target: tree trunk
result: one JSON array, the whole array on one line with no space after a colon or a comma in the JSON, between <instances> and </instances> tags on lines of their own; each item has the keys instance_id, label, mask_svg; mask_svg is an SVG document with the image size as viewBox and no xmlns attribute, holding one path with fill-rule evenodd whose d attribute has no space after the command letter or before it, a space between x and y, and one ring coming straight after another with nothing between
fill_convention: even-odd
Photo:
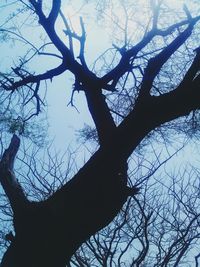
<instances>
[{"instance_id":1,"label":"tree trunk","mask_svg":"<svg viewBox=\"0 0 200 267\"><path fill-rule=\"evenodd\" d=\"M127 199L128 195L136 193L137 189L131 189L126 186L127 180L127 167L126 160L118 160L107 155L111 155L105 151L99 150L75 176L72 180L71 180L46 201L38 203L30 202L24 205L20 212L14 215L14 226L16 235L10 246L4 256L1 267L34 267L56 267L64 267L81 244L87 240L92 235L110 223L118 213Z\"/></svg>"},{"instance_id":2,"label":"tree trunk","mask_svg":"<svg viewBox=\"0 0 200 267\"><path fill-rule=\"evenodd\" d=\"M23 202L18 210L14 214L14 226L16 235L10 246L4 256L1 267L24 267L28 266L33 267L64 267L78 248L92 235L110 223L118 213L129 196L137 193L137 188L127 188L127 160L130 154L146 135L154 128L165 122L187 114L198 105L193 99L193 104L189 103L191 91L185 91L185 95L178 90L161 97L150 97L138 105L130 115L124 121L118 128L109 144L98 150L73 178L47 200L39 203Z\"/></svg>"}]
</instances>

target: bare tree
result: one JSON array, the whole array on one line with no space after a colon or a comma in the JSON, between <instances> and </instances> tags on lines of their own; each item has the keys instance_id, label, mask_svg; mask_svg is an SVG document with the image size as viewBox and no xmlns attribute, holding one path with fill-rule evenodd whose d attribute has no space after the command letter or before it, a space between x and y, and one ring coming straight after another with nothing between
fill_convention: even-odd
<instances>
[{"instance_id":1,"label":"bare tree","mask_svg":"<svg viewBox=\"0 0 200 267\"><path fill-rule=\"evenodd\" d=\"M49 266L66 266L77 249L93 235L113 221L126 202L128 197L132 196L142 222L136 230L137 238L141 245L141 250L137 257L132 260L132 265L141 266L149 249L149 237L147 233L149 221L153 220L153 212L147 212L135 196L138 191L137 185L128 185L127 168L127 160L142 141L146 137L163 125L177 119L184 128L184 118L189 116L191 122L195 122L195 111L199 109L199 73L200 53L198 39L196 39L195 46L191 47L192 36L198 29L198 24L200 17L192 14L185 5L181 18L170 25L165 19L166 5L161 1L151 1L152 14L143 35L135 45L128 37L128 33L125 29L125 39L123 45L114 45L114 50L117 55L110 64L111 68L101 68L101 76L91 69L86 62L85 55L86 30L82 19L80 19L81 35L75 33L61 10L61 0L54 0L50 6L44 1L28 0L30 1L18 1L22 8L19 12L26 11L37 20L45 32L48 39L39 49L24 37L19 30L14 32L10 29L0 29L5 34L10 34L24 43L29 44L31 48L17 66L13 67L10 72L2 73L0 83L2 93L10 103L17 100L12 96L22 96L24 107L28 103L36 109L27 109L22 121L27 122L40 113L43 102L39 93L42 89L41 84L69 70L74 76L74 91L83 91L86 97L89 110L95 125L99 144L99 148L73 178L44 201L34 202L27 198L26 194L14 174L14 160L20 145L20 139L14 135L8 148L4 151L0 166L0 181L7 196L12 209L15 234L11 239L11 243L3 258L1 266ZM166 266L174 253L179 256L183 255L189 241L188 231L198 220L198 213L186 219L183 236L175 236L173 243L169 243L168 251L158 251L156 257L161 257L160 266ZM37 52L57 58L59 64L55 67L40 73L30 72L26 66ZM56 27L56 21L60 15L65 27L64 32L68 39L68 46L60 36ZM174 72L179 77L169 86L164 74L167 73L168 77ZM54 46L56 51L47 52L41 49L46 48L49 44ZM119 89L117 101L119 110L113 109L119 85ZM75 49L74 42L79 44L78 58ZM176 58L177 64L173 65L173 58L178 54L184 55ZM161 223L166 228L168 224L166 218ZM138 232L140 228L144 231L142 237ZM191 240L199 237L196 232ZM174 222L170 221L169 225L174 228ZM183 58L185 66L180 67ZM104 250L103 258L108 257ZM180 259L176 257L176 265ZM127 12L125 4L124 11ZM117 117L112 116L113 112Z\"/></svg>"}]
</instances>

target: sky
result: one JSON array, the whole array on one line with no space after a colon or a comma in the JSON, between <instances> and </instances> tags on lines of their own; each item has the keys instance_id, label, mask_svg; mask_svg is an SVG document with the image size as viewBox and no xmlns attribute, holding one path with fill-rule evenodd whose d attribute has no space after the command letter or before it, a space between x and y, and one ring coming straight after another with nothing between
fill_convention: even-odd
<instances>
[{"instance_id":1,"label":"sky","mask_svg":"<svg viewBox=\"0 0 200 267\"><path fill-rule=\"evenodd\" d=\"M77 130L81 129L85 124L94 125L88 110L84 94L81 92L76 92L73 99L74 107L69 104L71 97L73 82L73 77L68 73L64 73L63 75L54 78L52 83L48 83L47 97L48 107L48 119L49 127L48 132L50 139L54 139L55 146L59 150L64 149L70 144L75 145L77 140ZM85 53L88 64L91 65L98 56L109 47L112 47L112 41L109 35L106 27L102 27L102 25L98 20L94 12L97 1L89 1L89 4L83 5L84 0L76 0L72 1L63 1L62 9L63 13L67 16L75 31L80 33L80 27L79 16L82 15L84 22L87 36ZM12 47L6 47L4 44L2 51L6 52L8 50L7 54L8 54L0 64L11 62L16 52ZM180 8L185 2L189 3L191 1L185 0L167 0L168 4L173 8ZM59 33L65 42L65 37L62 31L64 26L59 18L56 25ZM32 64L35 65L38 72L42 72L43 67L43 58L37 60ZM44 59L44 65L45 69L47 60L49 68L55 64L54 59L48 59ZM39 34L33 31L31 35L28 32L26 36L32 40ZM123 20L124 16L119 9L115 10L115 11L118 18ZM3 19L3 14L1 14L0 23ZM110 11L106 11L108 16Z\"/></svg>"},{"instance_id":2,"label":"sky","mask_svg":"<svg viewBox=\"0 0 200 267\"><path fill-rule=\"evenodd\" d=\"M76 146L76 142L78 137L77 131L83 127L85 123L93 126L93 122L87 108L87 104L83 92L75 93L73 101L75 107L72 107L69 103L71 98L73 83L73 76L66 72L62 75L54 78L52 83L48 82L47 98L48 106L47 110L48 112L48 119L49 127L48 132L49 138L54 140L55 147L59 150L65 150L69 145ZM86 56L87 62L91 65L98 56L109 47L112 46L112 41L109 35L106 27L102 27L101 23L97 19L94 12L94 8L97 1L91 1L91 4L83 6L83 0L76 0L72 1L70 6L68 5L68 1L63 1L62 11L68 17L74 29L79 33L80 29L79 16L82 15L85 25L87 35L86 48ZM4 52L6 55L0 63L0 65L11 64L16 52L15 47L3 45L0 53ZM47 63L49 68L55 65L56 60L52 59L40 58L36 59L32 66L36 66L37 72L41 73L43 68L46 69ZM189 1L178 0L176 1L168 0L169 5L173 8L180 8L184 2L189 3ZM62 34L63 26L60 19L57 20L57 29L64 41L66 41L63 32ZM32 34L27 33L27 38L33 40L39 34L33 30ZM0 25L5 16L0 9ZM124 18L122 13L117 10L117 15L120 20ZM19 47L23 50L22 46ZM190 152L185 153L189 154Z\"/></svg>"},{"instance_id":3,"label":"sky","mask_svg":"<svg viewBox=\"0 0 200 267\"><path fill-rule=\"evenodd\" d=\"M75 107L68 106L71 96L73 80L72 77L69 73L64 73L63 75L54 78L52 83L49 83L47 94L48 110L48 117L49 127L48 131L50 138L54 139L54 144L57 150L61 150L64 151L68 145L76 146L77 135L76 132L83 127L85 123L93 125L92 120L87 108L87 104L83 93L75 93L74 102ZM112 44L107 34L106 30L95 23L95 19L93 16L91 24L89 16L91 13L92 7L88 6L82 10L83 16L85 23L87 33L86 56L89 64L92 64L93 60L110 45ZM77 12L80 8L82 1L74 0L72 4L74 7L63 6L63 12L69 16L73 26L78 32L80 28L78 16ZM173 165L177 165L177 162L181 162L182 166L188 161L188 157L191 157L191 151L193 151L193 157L194 155L194 144L193 147L186 148L183 154L176 157L176 161L173 162ZM172 0L167 1L171 7L180 6L185 1L179 0L176 1ZM60 21L58 21L57 26L62 33L62 25ZM9 52L11 57L16 52L9 47L7 49L12 52ZM0 53L7 51L5 46L3 51L2 49ZM118 17L124 17L119 12ZM38 62L33 63L38 65ZM5 60L9 58L5 58Z\"/></svg>"},{"instance_id":4,"label":"sky","mask_svg":"<svg viewBox=\"0 0 200 267\"><path fill-rule=\"evenodd\" d=\"M88 112L87 105L83 93L76 93L74 99L75 108L67 105L70 100L72 85L72 79L70 79L68 74L65 74L61 77L55 78L47 93L49 105L48 111L50 127L49 130L50 135L55 137L56 145L60 148L67 142L71 143L76 142L77 137L74 133L86 123L92 125L94 125ZM108 48L112 46L112 42L106 29L99 24L94 12L97 1L91 1L91 3L84 5L82 0L70 1L70 6L67 2L63 2L62 9L63 13L68 17L71 24L76 32L80 32L80 22L79 17L82 16L84 21L87 36L85 53L88 64L92 64L97 57ZM189 2L184 0L167 0L168 5L172 8L181 8L184 2ZM58 18L57 25L58 32L62 35L63 23ZM119 10L115 10L116 14L119 18L124 19L124 14ZM65 38L63 34L63 40ZM54 88L55 86L60 88Z\"/></svg>"},{"instance_id":5,"label":"sky","mask_svg":"<svg viewBox=\"0 0 200 267\"><path fill-rule=\"evenodd\" d=\"M75 134L78 129L82 128L85 123L92 125L94 125L88 112L86 101L83 93L76 93L74 97L74 102L75 108L68 105L71 97L73 78L68 73L64 73L61 77L57 77L53 79L53 83L49 84L47 92L49 126L49 134L54 140L56 145L59 149L68 144L76 142L77 135ZM112 46L112 41L109 36L106 28L101 25L98 21L94 11L98 1L90 1L85 5L83 0L76 0L72 1L63 1L62 8L63 13L68 17L71 24L76 32L80 32L80 25L79 16L81 15L83 18L86 30L87 37L85 55L88 63L90 66L100 54L108 48ZM0 64L8 64L14 56L16 50L8 48L5 45L1 51L9 50L8 54ZM179 7L186 1L182 0L167 0L169 4L172 8ZM63 26L60 19L57 20L57 29L64 41L65 37L62 32ZM119 19L124 19L124 15L118 8L114 11ZM28 33L26 37L34 40L37 33L37 32L31 35ZM38 67L38 61L34 62L37 66L37 70L42 68L42 58ZM49 66L53 64L53 60L49 62ZM2 13L0 21L4 18ZM106 11L108 16L110 11Z\"/></svg>"}]
</instances>

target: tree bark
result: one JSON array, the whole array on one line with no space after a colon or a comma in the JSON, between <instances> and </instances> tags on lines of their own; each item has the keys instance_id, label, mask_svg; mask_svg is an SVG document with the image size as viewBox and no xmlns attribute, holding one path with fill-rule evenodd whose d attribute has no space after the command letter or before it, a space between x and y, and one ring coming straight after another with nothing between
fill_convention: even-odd
<instances>
[{"instance_id":1,"label":"tree bark","mask_svg":"<svg viewBox=\"0 0 200 267\"><path fill-rule=\"evenodd\" d=\"M46 266L51 267L57 266L64 267L78 248L84 242L92 235L110 223L118 213L126 201L128 196L137 193L137 188L127 188L127 160L130 154L146 135L153 129L163 123L189 113L191 109L197 108L199 104L197 100L190 96L191 92L184 89L177 88L177 90L160 97L150 97L138 105L134 110L117 129L110 143L97 151L72 179L47 200L39 203L35 203L27 201L22 207L14 212L14 220L15 236L2 261L2 267L18 267L33 266L42 267ZM196 90L198 99L198 91Z\"/></svg>"},{"instance_id":2,"label":"tree bark","mask_svg":"<svg viewBox=\"0 0 200 267\"><path fill-rule=\"evenodd\" d=\"M74 178L65 185L46 201L38 203L29 202L21 208L21 210L15 213L14 218L15 237L4 256L1 266L4 267L12 266L18 267L33 266L42 267L65 266L79 246L93 234L104 227L112 221L122 207L129 195L137 192L137 188L129 189L126 185L127 179L126 174L127 168L125 159L124 161L111 157L111 153L105 151L99 150L86 164L77 174Z\"/></svg>"}]
</instances>

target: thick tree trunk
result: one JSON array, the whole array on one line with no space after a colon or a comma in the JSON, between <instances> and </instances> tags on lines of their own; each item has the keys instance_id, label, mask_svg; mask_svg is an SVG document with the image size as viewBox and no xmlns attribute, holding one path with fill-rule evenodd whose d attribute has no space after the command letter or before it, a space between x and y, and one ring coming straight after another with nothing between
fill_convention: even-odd
<instances>
[{"instance_id":1,"label":"thick tree trunk","mask_svg":"<svg viewBox=\"0 0 200 267\"><path fill-rule=\"evenodd\" d=\"M118 128L110 143L105 147L99 149L76 175L72 180L71 180L46 201L38 203L24 202L20 210L14 214L14 226L16 235L9 248L4 256L1 267L24 267L28 266L33 267L64 267L71 257L81 244L87 240L90 236L110 223L120 210L127 199L129 195L137 193L136 187L131 189L127 187L127 166L126 162L130 154L146 135L150 131L161 124L174 118L188 114L193 109L199 105L196 100L190 103L190 97L191 91L180 91L178 90L161 97L150 97L138 105L133 112L124 121ZM197 91L197 100L199 94Z\"/></svg>"},{"instance_id":2,"label":"thick tree trunk","mask_svg":"<svg viewBox=\"0 0 200 267\"><path fill-rule=\"evenodd\" d=\"M106 151L99 150L78 173L75 177L46 201L38 203L27 203L14 217L14 226L16 234L2 261L2 267L23 267L27 266L42 267L64 267L74 253L84 241L86 241L90 236L110 223L120 210L127 199L128 195L136 193L136 189L131 189L126 186L127 179L126 174L127 169L126 160L122 161L110 156Z\"/></svg>"}]
</instances>

